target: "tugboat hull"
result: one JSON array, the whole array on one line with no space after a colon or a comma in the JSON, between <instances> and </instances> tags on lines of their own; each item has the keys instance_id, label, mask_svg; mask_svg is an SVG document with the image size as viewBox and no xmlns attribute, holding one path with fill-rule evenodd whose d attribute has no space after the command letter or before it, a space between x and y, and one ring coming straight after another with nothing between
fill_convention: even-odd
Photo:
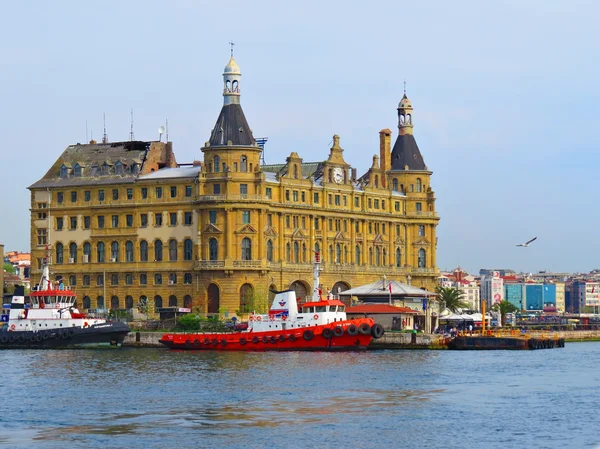
<instances>
[{"instance_id":1,"label":"tugboat hull","mask_svg":"<svg viewBox=\"0 0 600 449\"><path fill-rule=\"evenodd\" d=\"M0 331L0 349L49 349L72 348L109 347L120 347L125 337L130 331L129 327L123 323L117 322L115 323L106 323L94 325L84 328L77 327L35 331L16 331L16 332L4 330Z\"/></svg>"}]
</instances>

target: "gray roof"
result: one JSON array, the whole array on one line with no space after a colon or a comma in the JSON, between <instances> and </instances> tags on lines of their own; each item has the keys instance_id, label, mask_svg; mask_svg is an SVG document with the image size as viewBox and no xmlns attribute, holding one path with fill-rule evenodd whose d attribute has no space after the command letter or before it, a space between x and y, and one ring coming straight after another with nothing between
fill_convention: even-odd
<instances>
[{"instance_id":1,"label":"gray roof","mask_svg":"<svg viewBox=\"0 0 600 449\"><path fill-rule=\"evenodd\" d=\"M384 280L382 279L369 284L344 291L339 293L340 296L355 296L359 297L364 296L377 297L375 296L389 297L390 294L389 287L390 282L392 286L392 296L403 296L420 297L435 296L436 294L416 287L393 280Z\"/></svg>"},{"instance_id":2,"label":"gray roof","mask_svg":"<svg viewBox=\"0 0 600 449\"><path fill-rule=\"evenodd\" d=\"M146 180L165 179L188 178L195 178L199 174L201 170L201 166L183 166L185 167L164 168L144 175L138 176L140 181Z\"/></svg>"},{"instance_id":3,"label":"gray roof","mask_svg":"<svg viewBox=\"0 0 600 449\"><path fill-rule=\"evenodd\" d=\"M227 146L230 140L232 146L255 146L255 140L252 133L240 104L235 103L223 106L211 134L209 141L210 146Z\"/></svg>"},{"instance_id":4,"label":"gray roof","mask_svg":"<svg viewBox=\"0 0 600 449\"><path fill-rule=\"evenodd\" d=\"M128 141L125 142L81 144L71 145L66 149L42 178L28 188L64 187L97 184L108 184L134 182L138 175L146 158L151 142L137 141ZM66 177L61 178L60 172L63 165L69 169ZM81 166L81 176L74 176L76 165ZM105 165L105 173L101 173ZM118 169L119 164L123 167Z\"/></svg>"},{"instance_id":5,"label":"gray roof","mask_svg":"<svg viewBox=\"0 0 600 449\"><path fill-rule=\"evenodd\" d=\"M304 178L307 178L313 175L318 175L322 174L322 168L323 162L303 162L301 165L301 173ZM287 164L282 164L261 165L261 171L266 172L278 173L285 176Z\"/></svg>"},{"instance_id":6,"label":"gray roof","mask_svg":"<svg viewBox=\"0 0 600 449\"><path fill-rule=\"evenodd\" d=\"M394 145L392 152L392 170L404 170L407 165L409 170L427 170L425 163L417 145L415 138L412 134L407 134L403 135L399 135Z\"/></svg>"}]
</instances>

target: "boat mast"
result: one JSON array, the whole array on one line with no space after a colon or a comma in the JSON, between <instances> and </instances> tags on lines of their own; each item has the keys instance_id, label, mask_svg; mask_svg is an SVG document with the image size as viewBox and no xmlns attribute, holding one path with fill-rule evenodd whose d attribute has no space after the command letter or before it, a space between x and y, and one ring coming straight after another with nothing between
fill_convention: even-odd
<instances>
[{"instance_id":1,"label":"boat mast","mask_svg":"<svg viewBox=\"0 0 600 449\"><path fill-rule=\"evenodd\" d=\"M313 289L312 302L317 302L321 300L320 276L321 267L320 266L320 254L317 252L315 252L315 258L313 266L313 284L314 288Z\"/></svg>"}]
</instances>

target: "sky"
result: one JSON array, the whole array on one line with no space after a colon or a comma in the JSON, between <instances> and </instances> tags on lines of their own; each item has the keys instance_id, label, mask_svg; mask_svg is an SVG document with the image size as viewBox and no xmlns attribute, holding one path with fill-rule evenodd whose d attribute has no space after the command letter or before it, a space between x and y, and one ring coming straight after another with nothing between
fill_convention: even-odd
<instances>
[{"instance_id":1,"label":"sky","mask_svg":"<svg viewBox=\"0 0 600 449\"><path fill-rule=\"evenodd\" d=\"M340 134L345 160L364 174L379 151L379 130L389 127L397 138L397 106L402 96L404 79L414 110L414 135L430 171L440 220L438 228L438 267L443 270L459 266L473 273L482 268L509 268L523 272L550 271L580 272L600 268L600 211L595 172L600 165L596 132L600 127L599 3L592 1L529 0L388 2L314 1L135 1L37 1L3 2L3 24L0 30L0 129L3 142L0 174L4 187L0 202L0 241L7 250L30 251L29 186L42 177L69 144L102 138L104 113L109 141L129 140L132 108L136 140L158 140L158 128L168 120L168 131L179 163L202 159L200 148L208 139L222 105L222 71L229 58L229 41L235 41L235 57L242 71L241 102L255 137L267 136L265 163L281 163L294 150L306 161L319 161L327 158L333 134ZM535 236L539 237L528 249L514 246Z\"/></svg>"}]
</instances>

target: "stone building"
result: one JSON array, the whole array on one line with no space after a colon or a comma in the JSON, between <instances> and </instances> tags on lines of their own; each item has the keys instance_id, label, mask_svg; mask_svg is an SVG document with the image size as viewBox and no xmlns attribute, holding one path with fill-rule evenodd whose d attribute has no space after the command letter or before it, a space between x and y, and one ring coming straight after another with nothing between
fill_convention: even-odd
<instances>
[{"instance_id":1,"label":"stone building","mask_svg":"<svg viewBox=\"0 0 600 449\"><path fill-rule=\"evenodd\" d=\"M237 313L266 306L269 290L294 289L301 298L312 294L312 263L314 251L322 254L322 290L335 293L383 278L392 279L433 290L438 274L436 266L436 228L439 218L435 211L435 197L430 185L431 171L426 167L413 135L413 108L405 93L397 109L399 134L392 149L390 129L379 132L379 155L374 155L371 167L360 177L345 159L339 136L334 135L332 148L322 161L306 162L292 151L282 164L261 165L261 148L257 143L240 104L241 71L232 56L224 71L223 106L208 140L201 149L204 161L177 165L171 142L94 142L69 146L41 179L30 187L32 268L35 277L47 252L51 255L53 274L64 277L77 292L84 308L129 309L143 302L156 307L187 307L203 313Z\"/></svg>"}]
</instances>

